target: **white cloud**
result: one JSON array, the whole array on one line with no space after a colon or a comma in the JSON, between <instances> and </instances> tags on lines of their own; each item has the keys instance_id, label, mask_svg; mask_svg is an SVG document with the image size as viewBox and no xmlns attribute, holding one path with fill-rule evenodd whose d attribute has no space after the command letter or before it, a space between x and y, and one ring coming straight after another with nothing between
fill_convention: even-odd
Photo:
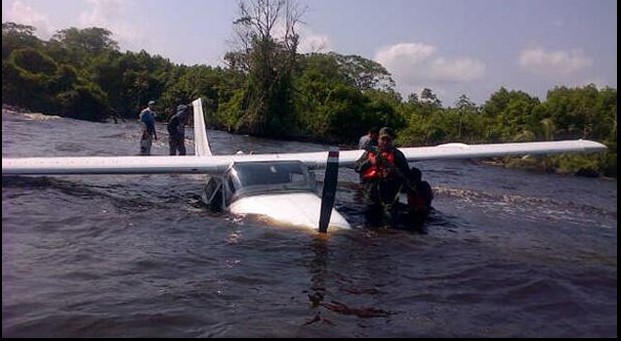
<instances>
[{"instance_id":1,"label":"white cloud","mask_svg":"<svg viewBox=\"0 0 621 341\"><path fill-rule=\"evenodd\" d=\"M300 42L298 50L299 53L303 53L320 52L332 49L331 48L331 44L328 36L324 35L316 34L309 29L303 28L299 30L300 38Z\"/></svg>"},{"instance_id":2,"label":"white cloud","mask_svg":"<svg viewBox=\"0 0 621 341\"><path fill-rule=\"evenodd\" d=\"M462 58L451 60L447 60L444 58L439 58L432 62L431 76L434 80L446 82L468 82L480 79L484 76L485 70L485 64L477 60L470 58Z\"/></svg>"},{"instance_id":3,"label":"white cloud","mask_svg":"<svg viewBox=\"0 0 621 341\"><path fill-rule=\"evenodd\" d=\"M330 49L330 41L328 36L317 34L305 26L298 23L295 27L295 32L299 35L300 41L299 39L298 53L304 53L321 52ZM273 37L280 40L284 39L286 31L285 21L280 20L275 25L271 33Z\"/></svg>"},{"instance_id":4,"label":"white cloud","mask_svg":"<svg viewBox=\"0 0 621 341\"><path fill-rule=\"evenodd\" d=\"M42 39L49 39L53 33L53 32L50 26L49 18L43 14L37 11L30 6L20 1L15 1L8 12L6 21L14 22L16 23L33 26L37 28L35 35Z\"/></svg>"},{"instance_id":5,"label":"white cloud","mask_svg":"<svg viewBox=\"0 0 621 341\"><path fill-rule=\"evenodd\" d=\"M414 64L426 61L437 52L437 48L421 43L401 43L382 48L376 53L375 60L383 64L403 64L405 63Z\"/></svg>"},{"instance_id":6,"label":"white cloud","mask_svg":"<svg viewBox=\"0 0 621 341\"><path fill-rule=\"evenodd\" d=\"M449 58L438 55L438 47L422 43L400 43L382 48L375 54L375 60L387 68L397 83L397 90L404 95L414 92L420 93L419 89L430 88L438 95L446 90L442 87L449 84L466 83L482 79L485 73L485 63L476 59L467 57Z\"/></svg>"},{"instance_id":7,"label":"white cloud","mask_svg":"<svg viewBox=\"0 0 621 341\"><path fill-rule=\"evenodd\" d=\"M142 27L132 18L130 5L131 7L135 3L119 0L84 0L89 7L78 15L79 26L84 28L89 27L99 27L109 29L113 34L111 38L119 43L121 50L139 51L144 49L152 53L157 45L154 39L148 34L146 29Z\"/></svg>"},{"instance_id":8,"label":"white cloud","mask_svg":"<svg viewBox=\"0 0 621 341\"><path fill-rule=\"evenodd\" d=\"M535 74L549 76L565 76L576 73L592 65L593 61L580 50L565 51L561 50L553 51L547 51L542 48L532 48L534 49L521 50L519 58L519 65L523 68Z\"/></svg>"},{"instance_id":9,"label":"white cloud","mask_svg":"<svg viewBox=\"0 0 621 341\"><path fill-rule=\"evenodd\" d=\"M80 13L79 18L80 24L85 27L105 27L123 16L123 3L119 0L86 0L86 3L91 6L87 11Z\"/></svg>"}]
</instances>

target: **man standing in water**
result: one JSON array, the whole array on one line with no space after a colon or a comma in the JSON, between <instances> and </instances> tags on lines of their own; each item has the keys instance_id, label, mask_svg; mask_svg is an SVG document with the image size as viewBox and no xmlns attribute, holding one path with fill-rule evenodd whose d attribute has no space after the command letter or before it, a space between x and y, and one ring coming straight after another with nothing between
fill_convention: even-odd
<instances>
[{"instance_id":1,"label":"man standing in water","mask_svg":"<svg viewBox=\"0 0 621 341\"><path fill-rule=\"evenodd\" d=\"M361 174L365 192L364 200L367 223L372 227L388 226L395 227L397 222L397 213L400 191L410 170L404 154L393 145L393 134L392 129L385 127L379 131L379 142L378 147L369 147L356 162L355 171Z\"/></svg>"},{"instance_id":2,"label":"man standing in water","mask_svg":"<svg viewBox=\"0 0 621 341\"><path fill-rule=\"evenodd\" d=\"M169 118L167 129L169 133L169 141L170 155L176 155L178 150L179 155L186 155L185 140L185 126L187 122L189 115L189 110L188 106L182 104L177 107L177 113Z\"/></svg>"},{"instance_id":3,"label":"man standing in water","mask_svg":"<svg viewBox=\"0 0 621 341\"><path fill-rule=\"evenodd\" d=\"M142 124L143 128L142 134L140 142L140 155L150 155L151 148L153 139L157 140L157 136L155 128L155 119L156 113L154 109L155 101L152 100L148 102L148 107L142 110L139 116L139 118Z\"/></svg>"}]
</instances>

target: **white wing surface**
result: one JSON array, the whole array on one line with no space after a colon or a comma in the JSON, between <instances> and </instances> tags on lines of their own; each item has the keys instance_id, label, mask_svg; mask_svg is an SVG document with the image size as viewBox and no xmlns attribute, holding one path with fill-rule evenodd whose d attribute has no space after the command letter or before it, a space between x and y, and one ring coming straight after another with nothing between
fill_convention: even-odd
<instances>
[{"instance_id":1,"label":"white wing surface","mask_svg":"<svg viewBox=\"0 0 621 341\"><path fill-rule=\"evenodd\" d=\"M74 157L5 158L2 159L2 175L20 174L25 175L48 174L129 174L171 173L200 173L220 175L234 162L265 161L292 161L299 160L312 169L325 168L328 154L327 152L271 154L172 156ZM595 152L607 149L603 144L586 140L564 141L493 144L470 145L453 143L430 147L401 148L408 161L493 157L498 156L533 154L551 154L573 152ZM352 166L362 154L363 150L351 150L340 152L339 166Z\"/></svg>"}]
</instances>

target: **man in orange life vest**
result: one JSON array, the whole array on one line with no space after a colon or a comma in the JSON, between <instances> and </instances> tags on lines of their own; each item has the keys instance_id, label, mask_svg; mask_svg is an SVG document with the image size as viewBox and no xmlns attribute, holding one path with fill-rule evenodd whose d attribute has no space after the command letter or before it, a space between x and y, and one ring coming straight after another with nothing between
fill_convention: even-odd
<instances>
[{"instance_id":1,"label":"man in orange life vest","mask_svg":"<svg viewBox=\"0 0 621 341\"><path fill-rule=\"evenodd\" d=\"M394 135L391 128L385 127L380 129L377 149L372 147L367 149L356 163L354 168L356 172L360 173L365 190L364 205L365 203L365 214L368 224L372 227L388 226L395 227L397 220L397 213L400 189L404 186L409 170L408 162L402 152L393 146L393 141Z\"/></svg>"}]
</instances>

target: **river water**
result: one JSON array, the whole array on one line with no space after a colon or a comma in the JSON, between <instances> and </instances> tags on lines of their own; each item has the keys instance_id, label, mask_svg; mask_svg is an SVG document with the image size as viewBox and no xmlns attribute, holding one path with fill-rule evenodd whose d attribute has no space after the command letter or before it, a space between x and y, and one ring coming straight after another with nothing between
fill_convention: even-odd
<instances>
[{"instance_id":1,"label":"river water","mask_svg":"<svg viewBox=\"0 0 621 341\"><path fill-rule=\"evenodd\" d=\"M350 169L340 169L336 206L355 228L321 235L315 232L282 226L272 226L260 220L209 212L199 201L203 180L199 175L118 175L2 177L2 337L617 337L617 180L582 178L499 168L466 161L416 162L436 193L426 235L402 231L370 231L364 228L356 174ZM138 155L139 123L106 124L2 111L2 157ZM240 149L257 153L316 151L327 150L326 145L279 141L208 131L215 154L232 153ZM153 147L153 154L168 154L166 127L158 126L161 138Z\"/></svg>"}]
</instances>

